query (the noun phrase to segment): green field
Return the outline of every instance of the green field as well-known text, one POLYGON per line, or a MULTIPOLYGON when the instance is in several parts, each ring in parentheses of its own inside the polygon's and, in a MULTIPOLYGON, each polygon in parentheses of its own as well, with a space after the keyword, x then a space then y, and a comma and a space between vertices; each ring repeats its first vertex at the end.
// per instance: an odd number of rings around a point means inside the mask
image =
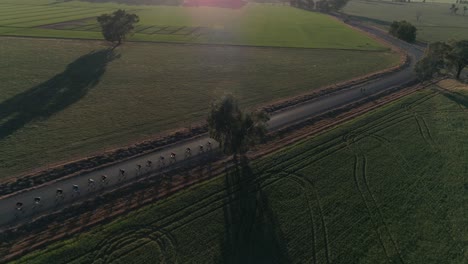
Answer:
POLYGON ((449 8, 454 1, 438 1, 439 3, 428 1, 424 3, 413 1, 410 3, 404 3, 385 1, 371 1, 351 0, 343 10, 345 13, 356 17, 385 29, 388 29, 391 22, 397 20, 407 20, 416 26, 418 30, 417 35, 417 39, 424 42, 445 41, 452 39, 468 39, 468 13, 463 17, 463 6, 468 6, 468 4, 458 4, 459 10, 457 15, 451 14, 449 8), (420 14, 420 18, 417 22, 417 14, 420 14))
POLYGON ((426 89, 359 118, 312 139, 298 143, 256 162, 251 165, 253 171, 243 170, 239 181, 233 171, 226 177, 218 177, 89 231, 26 256, 15 263, 145 263, 153 262, 180 263, 388 263, 466 263, 468 256, 467 192, 468 128, 468 90, 461 90, 442 93, 436 90, 426 89))
POLYGON ((228 93, 234 94, 248 107, 307 92, 320 87, 395 65, 399 57, 389 52, 300 49, 247 48, 221 46, 217 47, 134 43, 125 45, 117 49, 112 60, 106 47, 95 41, 50 40, 10 38, 1 38, 0 61, 0 82, 2 86, 0 96, 0 174, 3 179, 30 169, 91 154, 103 149, 125 145, 169 129, 185 127, 204 119, 211 102, 228 93))
POLYGON ((240 9, 233 9, 205 7, 192 8, 173 6, 149 6, 143 5, 133 6, 110 3, 100 4, 76 1, 64 1, 0 0, 0 35, 102 39, 95 17, 103 13, 108 13, 120 8, 133 12, 139 15, 141 19, 131 40, 151 41, 229 44, 243 45, 348 49, 371 50, 386 49, 372 39, 357 32, 338 21, 324 14, 315 13, 280 5, 255 4, 251 3, 240 9))

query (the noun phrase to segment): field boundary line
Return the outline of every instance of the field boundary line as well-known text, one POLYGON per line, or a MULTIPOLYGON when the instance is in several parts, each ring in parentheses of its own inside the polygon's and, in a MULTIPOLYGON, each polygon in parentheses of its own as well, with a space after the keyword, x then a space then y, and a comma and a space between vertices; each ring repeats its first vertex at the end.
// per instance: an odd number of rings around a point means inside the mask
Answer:
MULTIPOLYGON (((386 49, 385 48, 379 49, 364 49, 336 48, 316 47, 282 46, 276 46, 244 44, 211 43, 195 42, 173 41, 132 40, 130 39, 125 41, 124 46, 126 42, 127 43, 132 43, 136 44, 140 43, 176 45, 195 46, 224 47, 236 47, 240 48, 244 47, 248 48, 269 49, 280 49, 303 50, 317 50, 340 51, 349 51, 371 53, 378 53, 387 52, 391 50, 390 48, 386 49)), ((92 38, 68 37, 58 37, 36 36, 31 36, 10 34, 6 34, 0 33, 0 37, 5 38, 19 38, 32 39, 55 40, 67 40, 71 41, 76 40, 83 41, 107 43, 104 39, 92 38)), ((24 28, 38 28, 38 27, 54 25, 66 22, 59 22, 35 26, 27 27, 24 28)), ((61 30, 68 31, 70 30, 64 29, 52 29, 57 31, 61 30)), ((11 24, 20 24, 19 22, 11 24)), ((94 18, 94 16, 86 18, 94 18)), ((77 20, 82 20, 80 19, 74 19, 77 20)))

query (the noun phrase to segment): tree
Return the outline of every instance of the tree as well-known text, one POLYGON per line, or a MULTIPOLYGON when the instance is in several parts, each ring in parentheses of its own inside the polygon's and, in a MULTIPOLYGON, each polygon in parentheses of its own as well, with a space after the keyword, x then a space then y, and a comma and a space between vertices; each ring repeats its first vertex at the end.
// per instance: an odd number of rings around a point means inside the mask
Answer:
POLYGON ((454 70, 456 79, 459 79, 462 71, 468 64, 468 40, 461 40, 459 41, 453 41, 449 43, 449 49, 445 56, 447 63, 448 68, 454 70))
POLYGON ((349 0, 328 0, 331 10, 336 11, 338 11, 343 8, 347 4, 349 0))
POLYGON ((219 142, 220 149, 227 155, 232 155, 235 162, 237 163, 237 155, 243 156, 252 146, 265 139, 267 131, 267 126, 266 124, 270 117, 263 111, 259 112, 244 113, 240 109, 236 100, 231 96, 227 96, 218 102, 212 104, 210 113, 208 117, 209 133, 211 137, 219 142))
POLYGON ((416 74, 421 81, 429 80, 439 73, 440 75, 446 66, 445 58, 450 48, 446 43, 442 42, 436 42, 430 44, 426 50, 423 58, 416 64, 415 69, 416 74))
POLYGON ((414 70, 417 76, 420 81, 424 81, 432 79, 438 72, 436 65, 437 65, 436 61, 431 57, 427 56, 429 57, 424 57, 420 60, 419 60, 415 66, 414 70))
POLYGON ((316 2, 315 6, 317 10, 321 12, 327 13, 332 10, 331 9, 329 2, 325 0, 320 0, 316 2))
POLYGON ((117 43, 117 46, 121 44, 128 34, 132 32, 135 24, 139 22, 139 18, 136 14, 132 14, 128 13, 124 10, 119 9, 111 14, 103 14, 97 18, 97 20, 101 26, 101 30, 103 35, 106 40, 112 43, 117 43))
POLYGON ((417 30, 415 26, 414 26, 410 23, 404 20, 402 21, 394 21, 390 26, 390 28, 389 33, 394 36, 405 41, 410 42, 414 42, 416 38, 416 34, 417 30))
POLYGON ((461 40, 459 41, 453 41, 448 43, 442 42, 438 42, 430 44, 424 56, 417 64, 415 69, 416 73, 421 80, 426 80, 432 78, 436 74, 448 73, 453 72, 455 78, 459 79, 462 71, 468 64, 468 40, 461 40))

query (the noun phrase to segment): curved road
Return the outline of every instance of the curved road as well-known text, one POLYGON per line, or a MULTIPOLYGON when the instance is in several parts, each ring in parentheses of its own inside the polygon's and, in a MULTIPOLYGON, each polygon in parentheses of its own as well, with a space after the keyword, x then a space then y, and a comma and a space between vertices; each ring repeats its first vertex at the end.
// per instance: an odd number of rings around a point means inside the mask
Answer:
MULTIPOLYGON (((22 193, 17 194, 0 200, 0 227, 16 224, 23 221, 27 221, 31 216, 37 216, 44 212, 55 210, 57 205, 63 206, 74 201, 90 192, 96 192, 104 188, 110 188, 126 181, 134 180, 137 173, 137 163, 142 165, 141 172, 148 169, 157 170, 160 156, 164 156, 167 170, 173 165, 169 165, 170 153, 175 153, 178 161, 173 163, 180 163, 184 158, 186 149, 190 146, 193 157, 199 154, 199 145, 204 145, 204 151, 208 151, 207 141, 211 141, 214 149, 217 144, 206 136, 180 143, 165 149, 97 170, 84 175, 74 177, 69 179, 59 180, 55 183, 22 193), (64 198, 56 201, 56 191, 60 187, 64 193, 64 198), (102 184, 100 177, 104 174, 108 176, 108 184, 102 184), (34 197, 41 197, 41 205, 34 207, 34 197), (88 187, 88 181, 91 178, 95 180, 95 187, 88 187), (73 192, 73 185, 79 185, 80 194, 73 192), (23 203, 21 212, 15 208, 17 202, 23 203), (120 177, 119 169, 124 169, 126 177, 120 177), (152 167, 145 167, 147 159, 152 161, 152 167)), ((353 26, 368 32, 392 44, 401 48, 408 53, 411 58, 410 66, 401 71, 390 74, 376 80, 354 86, 331 94, 325 95, 287 109, 271 116, 269 123, 270 130, 275 130, 313 116, 358 100, 362 98, 414 80, 413 69, 414 64, 423 54, 422 48, 403 42, 388 35, 383 31, 354 22, 347 22, 353 26), (365 96, 361 91, 362 87, 366 92, 365 96)))

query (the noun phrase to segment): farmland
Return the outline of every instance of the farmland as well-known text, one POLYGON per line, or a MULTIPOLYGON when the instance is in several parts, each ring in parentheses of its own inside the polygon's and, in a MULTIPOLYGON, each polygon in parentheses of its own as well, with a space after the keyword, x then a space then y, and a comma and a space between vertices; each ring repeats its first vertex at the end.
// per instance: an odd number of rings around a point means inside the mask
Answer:
POLYGON ((391 22, 395 20, 407 20, 418 28, 418 40, 426 42, 443 41, 447 41, 451 39, 464 39, 468 38, 468 15, 463 15, 463 6, 468 6, 468 4, 459 4, 459 10, 458 15, 451 14, 449 8, 456 1, 435 1, 437 2, 428 1, 424 3, 413 1, 410 3, 403 3, 387 1, 368 1, 352 0, 343 10, 345 13, 387 30, 391 22))
POLYGON ((160 132, 181 127, 187 127, 204 119, 211 101, 229 92, 240 98, 243 105, 249 107, 314 90, 314 89, 395 65, 399 58, 391 52, 296 49, 253 48, 220 46, 216 47, 139 43, 128 43, 113 52, 108 51, 105 45, 96 41, 49 40, 12 38, 1 38, 0 80, 3 86, 0 95, 0 174, 3 179, 31 169, 87 155, 147 138, 160 132))
POLYGON ((203 183, 96 228, 23 257, 14 263, 144 263, 148 262, 211 263, 221 262, 256 263, 260 260, 269 263, 466 263, 468 231, 466 194, 468 190, 465 174, 467 170, 467 126, 468 88, 451 81, 439 84, 447 90, 440 90, 438 85, 425 89, 313 138, 298 143, 255 162, 237 173, 232 169, 228 174, 203 183))
POLYGON ((109 13, 119 8, 125 9, 138 15, 141 19, 131 40, 169 42, 226 44, 287 47, 326 48, 372 50, 381 50, 386 48, 370 38, 364 36, 326 15, 304 11, 287 6, 277 5, 248 4, 240 9, 206 7, 156 6, 139 5, 135 6, 110 3, 101 4, 76 1, 62 1, 0 0, 0 35, 9 36, 25 36, 102 39, 95 17, 103 13, 109 13))

